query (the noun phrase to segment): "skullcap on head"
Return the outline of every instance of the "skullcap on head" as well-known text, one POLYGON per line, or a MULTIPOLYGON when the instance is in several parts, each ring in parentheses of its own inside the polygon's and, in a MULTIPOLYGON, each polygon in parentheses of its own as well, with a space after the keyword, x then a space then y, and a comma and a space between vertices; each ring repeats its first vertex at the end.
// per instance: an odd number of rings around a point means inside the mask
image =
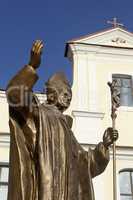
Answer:
POLYGON ((70 85, 67 79, 66 80, 66 75, 65 77, 64 73, 60 73, 62 72, 54 74, 52 77, 50 77, 46 83, 46 87, 49 88, 58 89, 59 90, 63 88, 63 87, 67 87, 70 88, 70 85))

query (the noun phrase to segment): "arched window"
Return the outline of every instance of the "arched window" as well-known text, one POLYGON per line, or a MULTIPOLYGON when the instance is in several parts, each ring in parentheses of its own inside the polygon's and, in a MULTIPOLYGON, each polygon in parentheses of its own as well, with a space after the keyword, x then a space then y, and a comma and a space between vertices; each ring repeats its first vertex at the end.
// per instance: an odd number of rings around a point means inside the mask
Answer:
POLYGON ((133 200, 133 169, 124 169, 120 171, 119 174, 120 192, 120 200, 133 200))
POLYGON ((120 105, 123 106, 133 106, 133 90, 132 77, 131 75, 121 74, 113 74, 112 77, 113 81, 114 79, 117 80, 117 88, 120 92, 120 105))

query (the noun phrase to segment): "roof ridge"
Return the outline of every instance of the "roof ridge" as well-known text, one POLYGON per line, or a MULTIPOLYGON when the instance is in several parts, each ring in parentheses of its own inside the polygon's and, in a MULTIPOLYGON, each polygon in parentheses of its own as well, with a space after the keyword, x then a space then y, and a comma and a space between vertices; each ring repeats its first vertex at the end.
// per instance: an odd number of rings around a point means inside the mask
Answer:
POLYGON ((70 40, 69 39, 67 43, 70 43, 78 40, 85 39, 87 37, 91 37, 98 34, 109 31, 117 29, 120 29, 132 34, 133 34, 133 32, 129 32, 125 27, 114 27, 116 28, 112 27, 111 28, 107 28, 100 31, 97 31, 93 33, 90 33, 86 35, 76 38, 74 38, 70 40))

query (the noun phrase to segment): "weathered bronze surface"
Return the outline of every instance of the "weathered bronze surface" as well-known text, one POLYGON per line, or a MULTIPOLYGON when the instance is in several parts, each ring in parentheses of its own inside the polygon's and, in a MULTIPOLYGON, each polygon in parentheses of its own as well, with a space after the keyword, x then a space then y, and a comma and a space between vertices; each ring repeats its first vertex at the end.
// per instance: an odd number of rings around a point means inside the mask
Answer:
MULTIPOLYGON (((115 131, 115 126, 117 114, 116 113, 117 109, 120 105, 120 90, 118 90, 117 84, 118 86, 117 79, 114 79, 111 84, 111 82, 108 82, 108 86, 110 87, 111 97, 111 113, 112 123, 112 127, 115 131)), ((113 145, 113 200, 117 200, 117 179, 116 164, 116 143, 114 140, 113 145)))
POLYGON ((63 74, 56 74, 48 80, 46 84, 47 102, 40 104, 37 97, 33 94, 32 89, 38 78, 36 71, 40 64, 43 45, 41 41, 35 41, 32 48, 29 64, 27 65, 14 76, 9 83, 7 89, 7 95, 9 106, 10 121, 9 122, 11 134, 10 157, 9 183, 8 200, 94 200, 94 195, 92 182, 92 178, 102 173, 105 169, 109 161, 109 152, 108 148, 117 138, 117 131, 113 131, 110 127, 106 130, 103 137, 103 141, 98 144, 94 150, 89 149, 88 152, 83 149, 77 141, 71 130, 72 122, 72 117, 62 114, 68 107, 71 101, 72 94, 70 85, 63 74))

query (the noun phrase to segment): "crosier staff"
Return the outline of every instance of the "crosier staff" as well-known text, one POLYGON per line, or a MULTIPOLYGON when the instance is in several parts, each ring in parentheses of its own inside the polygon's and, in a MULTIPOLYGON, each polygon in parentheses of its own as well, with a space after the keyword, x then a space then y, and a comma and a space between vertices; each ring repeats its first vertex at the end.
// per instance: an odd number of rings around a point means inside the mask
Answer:
MULTIPOLYGON (((112 127, 115 131, 115 126, 117 115, 116 113, 117 109, 120 105, 120 92, 117 87, 117 80, 115 79, 111 82, 113 83, 109 82, 108 83, 109 88, 110 86, 111 98, 111 115, 112 123, 112 127)), ((116 200, 117 200, 117 187, 116 172, 116 143, 114 140, 113 145, 113 199, 116 200)))

